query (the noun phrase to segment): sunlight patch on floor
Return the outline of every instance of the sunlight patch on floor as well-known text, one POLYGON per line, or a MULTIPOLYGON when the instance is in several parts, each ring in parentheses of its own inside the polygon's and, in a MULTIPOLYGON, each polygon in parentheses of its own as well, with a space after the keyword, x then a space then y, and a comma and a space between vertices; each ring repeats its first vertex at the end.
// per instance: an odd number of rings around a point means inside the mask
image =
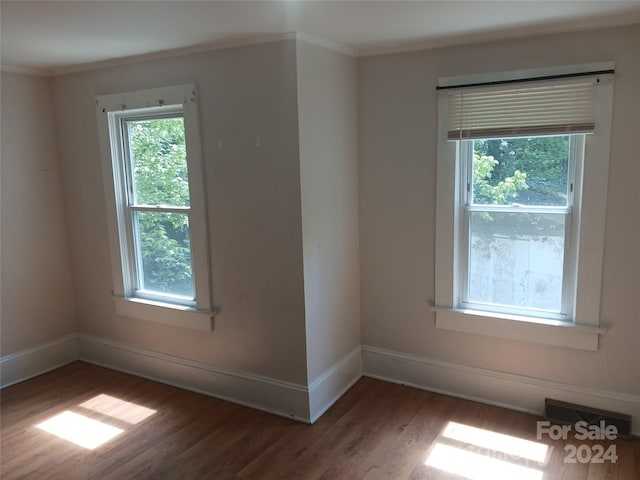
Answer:
POLYGON ((471 480, 542 480, 543 472, 539 470, 489 456, 472 452, 438 442, 431 451, 424 465, 458 475, 471 480))
POLYGON ((124 430, 70 411, 65 411, 35 426, 42 430, 57 436, 87 449, 92 450, 121 434, 124 430))
POLYGON ((105 394, 100 394, 81 404, 79 406, 117 419, 133 425, 137 424, 156 413, 155 410, 105 394))
POLYGON ((541 464, 545 462, 549 453, 549 447, 545 444, 533 441, 526 440, 521 438, 454 422, 449 422, 442 433, 443 437, 474 445, 485 449, 502 452, 510 456, 527 459, 541 464))
POLYGON ((432 446, 425 462, 426 466, 457 475, 470 480, 542 480, 544 473, 542 469, 548 461, 552 450, 545 444, 455 422, 448 422, 432 446))
POLYGON ((91 416, 101 416, 110 418, 102 421, 69 410, 65 411, 35 426, 42 430, 87 449, 92 450, 100 446, 125 432, 125 429, 111 425, 109 419, 114 420, 121 427, 125 424, 136 425, 154 415, 158 411, 105 394, 100 394, 80 404, 74 410, 79 409, 91 416))

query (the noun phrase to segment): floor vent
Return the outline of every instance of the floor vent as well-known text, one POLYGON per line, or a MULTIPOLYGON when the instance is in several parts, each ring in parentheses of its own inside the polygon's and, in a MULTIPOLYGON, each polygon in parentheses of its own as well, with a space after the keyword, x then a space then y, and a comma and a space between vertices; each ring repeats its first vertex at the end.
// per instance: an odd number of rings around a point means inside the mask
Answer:
POLYGON ((631 432, 631 416, 624 414, 603 410, 593 408, 547 398, 545 401, 545 415, 547 419, 560 423, 574 425, 580 421, 585 421, 589 425, 601 426, 603 421, 605 426, 614 425, 617 429, 619 436, 630 436, 631 432))

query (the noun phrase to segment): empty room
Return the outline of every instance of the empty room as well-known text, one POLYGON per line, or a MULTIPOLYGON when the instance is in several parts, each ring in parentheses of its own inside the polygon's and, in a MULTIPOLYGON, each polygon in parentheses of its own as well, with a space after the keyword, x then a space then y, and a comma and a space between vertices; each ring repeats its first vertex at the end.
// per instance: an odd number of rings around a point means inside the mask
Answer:
POLYGON ((0 156, 1 160, 0 473, 1 479, 259 479, 634 480, 640 478, 640 281, 640 148, 634 144, 640 122, 640 1, 26 1, 0 0, 0 156))

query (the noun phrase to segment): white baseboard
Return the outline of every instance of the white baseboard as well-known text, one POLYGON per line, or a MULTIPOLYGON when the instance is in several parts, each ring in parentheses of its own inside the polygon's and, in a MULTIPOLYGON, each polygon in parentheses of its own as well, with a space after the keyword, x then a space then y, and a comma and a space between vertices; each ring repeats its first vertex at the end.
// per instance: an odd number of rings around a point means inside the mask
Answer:
POLYGON ((221 367, 127 345, 114 341, 82 334, 79 336, 81 360, 94 364, 117 370, 218 398, 303 422, 310 423, 308 387, 261 376, 232 370, 221 367))
POLYGON ((543 414, 545 397, 631 415, 633 435, 640 435, 640 396, 578 386, 421 357, 370 346, 355 349, 307 386, 241 372, 135 347, 106 339, 81 334, 68 336, 0 358, 0 386, 4 388, 70 363, 81 360, 212 396, 307 423, 313 423, 341 397, 363 374, 370 377, 489 404, 539 415, 543 414))
POLYGON ((75 361, 79 359, 79 353, 77 335, 73 334, 12 354, 7 355, 0 358, 0 389, 39 375, 75 361))
POLYGON ((362 352, 364 375, 375 378, 479 402, 540 415, 544 413, 544 398, 550 398, 631 415, 633 434, 640 435, 640 396, 583 387, 531 377, 441 361, 363 345, 362 352))
POLYGON ((362 376, 362 365, 361 350, 359 346, 321 375, 310 386, 301 385, 203 363, 136 347, 110 340, 83 334, 69 336, 0 358, 1 387, 5 387, 28 379, 77 360, 84 361, 226 400, 306 423, 313 423, 362 376))
POLYGON ((354 350, 321 375, 309 385, 310 422, 313 423, 325 413, 362 375, 362 351, 359 344, 354 350))

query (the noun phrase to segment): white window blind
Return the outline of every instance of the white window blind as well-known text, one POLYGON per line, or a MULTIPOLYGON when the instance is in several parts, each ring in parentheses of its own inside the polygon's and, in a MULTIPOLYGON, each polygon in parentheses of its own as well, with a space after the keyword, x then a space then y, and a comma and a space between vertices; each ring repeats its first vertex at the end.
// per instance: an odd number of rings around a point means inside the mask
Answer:
POLYGON ((594 131, 595 121, 596 90, 599 79, 591 77, 559 82, 553 82, 511 85, 477 88, 463 88, 447 91, 448 99, 448 140, 455 140, 577 133, 590 133, 594 131))

